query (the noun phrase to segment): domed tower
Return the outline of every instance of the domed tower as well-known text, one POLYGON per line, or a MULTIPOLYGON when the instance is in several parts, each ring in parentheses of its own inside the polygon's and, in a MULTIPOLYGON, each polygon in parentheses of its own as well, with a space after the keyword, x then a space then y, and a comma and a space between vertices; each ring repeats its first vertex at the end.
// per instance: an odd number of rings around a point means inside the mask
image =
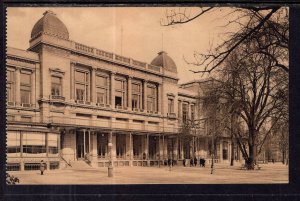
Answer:
POLYGON ((171 122, 164 122, 167 124, 164 126, 169 126, 175 124, 177 124, 173 121, 175 117, 176 118, 178 111, 178 85, 177 87, 178 80, 177 71, 177 67, 174 61, 166 52, 162 51, 160 52, 159 52, 157 56, 152 60, 151 65, 159 66, 162 67, 163 71, 163 80, 161 91, 162 89, 162 98, 161 96, 162 104, 162 114, 169 117, 171 118, 167 120, 171 122), (168 104, 172 104, 169 107, 168 104), (176 116, 173 115, 175 114, 176 116))
MULTIPOLYGON (((64 80, 70 80, 70 74, 71 76, 70 68, 71 62, 70 58, 72 45, 72 41, 69 40, 69 34, 68 30, 66 26, 57 16, 54 12, 48 10, 44 12, 42 17, 36 22, 31 31, 30 46, 27 50, 35 52, 39 54, 40 62, 40 68, 36 70, 37 76, 44 82, 39 86, 40 97, 44 100, 46 100, 53 95, 51 90, 52 90, 50 83, 51 83, 55 76, 59 78, 59 82, 65 87, 59 92, 59 96, 64 97, 67 102, 69 98, 71 89, 68 82, 64 80)), ((41 117, 45 117, 49 115, 49 107, 47 102, 40 101, 40 105, 42 109, 40 113, 44 113, 41 117)), ((43 121, 47 121, 46 117, 43 121)))
POLYGON ((57 18, 55 13, 49 10, 48 10, 42 14, 45 15, 39 20, 37 21, 32 30, 31 35, 31 40, 35 39, 37 37, 42 34, 45 34, 49 35, 63 39, 68 40, 69 38, 69 33, 65 25, 61 20, 57 18))
POLYGON ((152 60, 151 64, 153 65, 162 67, 163 69, 171 72, 177 73, 177 67, 175 63, 171 57, 169 56, 168 55, 166 52, 162 51, 160 52, 159 52, 157 56, 152 60))

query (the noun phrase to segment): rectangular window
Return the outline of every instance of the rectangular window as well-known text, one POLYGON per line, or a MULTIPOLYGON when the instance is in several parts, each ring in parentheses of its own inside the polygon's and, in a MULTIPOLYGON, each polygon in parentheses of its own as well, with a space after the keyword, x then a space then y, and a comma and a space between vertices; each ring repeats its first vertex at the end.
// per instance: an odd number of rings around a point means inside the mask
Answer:
POLYGON ((127 96, 127 81, 124 79, 116 79, 115 82, 115 107, 118 108, 123 108, 127 106, 126 100, 127 96))
POLYGON ((124 159, 125 158, 126 148, 126 135, 122 134, 124 135, 120 134, 117 134, 116 137, 116 152, 117 156, 115 157, 122 159, 120 158, 124 159))
POLYGON ((28 106, 30 104, 31 100, 31 74, 21 72, 20 77, 20 88, 21 104, 24 106, 28 106))
POLYGON ((150 111, 156 112, 157 110, 157 86, 153 84, 149 84, 147 87, 147 110, 150 111))
POLYGON ((97 133, 97 150, 98 158, 105 158, 107 155, 107 147, 108 141, 107 134, 97 133))
POLYGON ((51 95, 54 96, 62 96, 62 78, 60 77, 52 76, 51 79, 51 95))
POLYGON ((168 99, 168 111, 169 115, 170 113, 174 113, 174 99, 168 99))
POLYGON ((142 109, 142 96, 141 83, 137 82, 133 83, 132 84, 132 101, 131 99, 132 105, 132 109, 142 109))
POLYGON ((54 133, 48 133, 48 146, 49 154, 54 154, 54 155, 58 153, 58 139, 59 135, 54 133))
POLYGON ((191 105, 191 120, 194 120, 195 116, 195 106, 193 105, 191 105))
POLYGON ((8 156, 15 155, 19 155, 20 153, 20 132, 9 131, 8 133, 7 131, 7 152, 8 156))
POLYGON ((182 116, 183 122, 187 122, 188 118, 188 104, 183 104, 182 107, 182 116))
POLYGON ((142 151, 142 137, 144 136, 140 135, 133 135, 133 155, 134 159, 142 159, 143 154, 142 151))
POLYGON ((96 91, 97 103, 104 104, 108 104, 108 97, 109 93, 108 86, 108 76, 101 75, 97 75, 96 78, 96 91))
POLYGON ((107 102, 107 93, 105 89, 101 88, 97 88, 97 103, 106 104, 107 102))
POLYGON ((90 74, 88 71, 84 71, 76 70, 75 73, 75 86, 76 100, 83 101, 89 101, 90 99, 90 74))
POLYGON ((45 133, 23 132, 23 155, 28 156, 45 156, 46 152, 46 140, 45 133))
POLYGON ((7 102, 15 102, 15 72, 13 71, 8 70, 7 73, 7 86, 6 84, 7 92, 7 102))

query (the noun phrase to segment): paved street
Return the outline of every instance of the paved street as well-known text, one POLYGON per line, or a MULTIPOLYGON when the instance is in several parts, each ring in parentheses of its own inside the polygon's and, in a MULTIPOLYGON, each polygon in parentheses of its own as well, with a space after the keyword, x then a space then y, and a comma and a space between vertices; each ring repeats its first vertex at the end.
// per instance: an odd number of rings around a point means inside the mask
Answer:
POLYGON ((213 175, 210 174, 210 167, 201 168, 199 167, 173 167, 172 172, 166 167, 118 167, 114 168, 114 178, 107 178, 107 168, 93 168, 78 170, 80 169, 75 170, 69 169, 62 170, 46 171, 44 175, 40 175, 40 171, 13 172, 9 172, 20 179, 20 184, 223 184, 246 183, 288 183, 288 166, 278 163, 273 164, 261 164, 261 170, 248 171, 246 170, 240 170, 240 166, 229 167, 231 166, 223 164, 217 164, 213 175))

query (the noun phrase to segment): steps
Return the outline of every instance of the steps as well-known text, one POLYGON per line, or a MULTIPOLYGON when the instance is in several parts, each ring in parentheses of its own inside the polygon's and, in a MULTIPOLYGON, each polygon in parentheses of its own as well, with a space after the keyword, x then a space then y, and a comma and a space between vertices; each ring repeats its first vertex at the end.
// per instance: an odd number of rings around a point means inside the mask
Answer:
POLYGON ((67 168, 65 169, 79 170, 96 169, 94 168, 87 163, 87 162, 83 160, 78 160, 80 161, 74 161, 69 164, 73 167, 67 166, 67 168))

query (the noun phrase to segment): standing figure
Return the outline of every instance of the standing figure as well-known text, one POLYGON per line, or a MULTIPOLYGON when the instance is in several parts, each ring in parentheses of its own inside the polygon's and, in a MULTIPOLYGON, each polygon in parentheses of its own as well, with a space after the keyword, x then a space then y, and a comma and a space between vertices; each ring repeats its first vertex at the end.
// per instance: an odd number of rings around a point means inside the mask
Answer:
POLYGON ((190 166, 191 168, 194 164, 193 158, 191 158, 190 161, 190 166))
POLYGON ((45 170, 45 162, 44 164, 43 160, 41 160, 40 167, 41 175, 43 175, 45 170))
POLYGON ((195 156, 194 161, 194 165, 196 168, 197 164, 197 158, 195 156))

